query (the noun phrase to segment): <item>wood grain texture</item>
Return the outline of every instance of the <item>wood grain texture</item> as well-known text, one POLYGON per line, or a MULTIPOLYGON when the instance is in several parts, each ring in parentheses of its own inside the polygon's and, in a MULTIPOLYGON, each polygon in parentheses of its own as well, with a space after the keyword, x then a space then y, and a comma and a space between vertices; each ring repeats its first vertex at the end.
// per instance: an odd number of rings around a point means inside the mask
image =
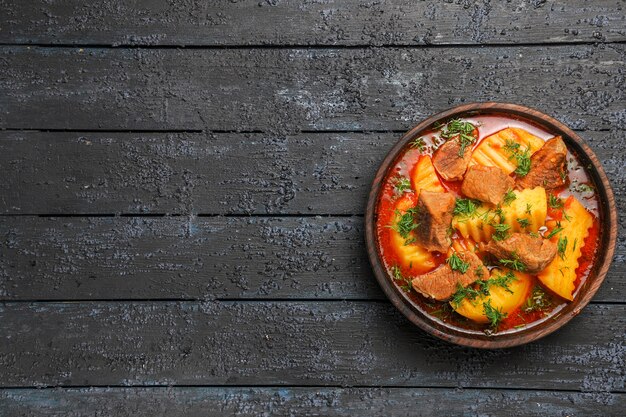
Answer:
POLYGON ((381 2, 362 2, 354 0, 306 1, 202 1, 168 2, 161 0, 124 1, 110 0, 89 4, 76 0, 63 2, 4 0, 1 23, 0 42, 15 43, 142 45, 426 45, 542 42, 589 42, 626 40, 623 2, 617 0, 585 1, 536 1, 522 0, 506 1, 455 2, 392 0, 381 2))
POLYGON ((624 391, 626 335, 620 331, 626 324, 626 305, 590 305, 567 326, 542 340, 522 347, 495 351, 481 351, 449 344, 421 332, 387 303, 357 302, 253 302, 34 303, 5 303, 0 309, 0 362, 4 364, 0 384, 5 387, 31 386, 112 385, 244 385, 411 386, 484 387, 567 389, 587 391, 624 391))
POLYGON ((480 101, 512 101, 535 108, 555 117, 574 129, 604 129, 625 126, 626 120, 623 99, 625 44, 595 45, 470 48, 447 48, 287 49, 125 49, 0 47, 0 70, 6 75, 0 82, 0 127, 24 129, 151 129, 261 131, 285 133, 307 130, 405 130, 427 116, 463 102, 480 101))
POLYGON ((626 407, 626 395, 611 393, 587 393, 511 390, 492 390, 405 388, 341 388, 301 387, 285 388, 225 387, 172 387, 168 388, 109 388, 0 390, 0 408, 12 416, 49 417, 53 416, 74 417, 93 415, 93 410, 97 410, 103 415, 146 417, 160 415, 173 417, 248 416, 326 416, 330 417, 351 416, 430 416, 440 413, 444 403, 447 415, 478 415, 487 417, 507 415, 524 417, 565 416, 618 416, 626 407))
MULTIPOLYGON (((39 218, 38 217, 0 217, 0 300, 171 299, 283 299, 385 299, 374 277, 365 252, 363 219, 359 217, 264 218, 195 217, 133 218, 39 218)), ((624 302, 626 298, 626 284, 622 278, 626 272, 624 260, 626 249, 623 240, 617 248, 617 254, 606 280, 594 298, 594 302, 624 302)))
POLYGON ((196 298, 202 299, 225 298, 383 298, 373 277, 364 251, 362 218, 356 218, 172 218, 66 218, 54 219, 23 217, 0 218, 3 248, 0 252, 0 292, 3 299, 33 299, 196 298))
MULTIPOLYGON (((21 214, 171 213, 176 214, 364 214, 367 197, 375 172, 389 150, 400 139, 401 133, 302 133, 293 135, 226 133, 117 133, 0 131, 0 213, 21 214)), ((622 169, 626 164, 626 137, 621 129, 607 132, 579 132, 597 154, 611 181, 620 210, 626 210, 626 174, 622 169)))

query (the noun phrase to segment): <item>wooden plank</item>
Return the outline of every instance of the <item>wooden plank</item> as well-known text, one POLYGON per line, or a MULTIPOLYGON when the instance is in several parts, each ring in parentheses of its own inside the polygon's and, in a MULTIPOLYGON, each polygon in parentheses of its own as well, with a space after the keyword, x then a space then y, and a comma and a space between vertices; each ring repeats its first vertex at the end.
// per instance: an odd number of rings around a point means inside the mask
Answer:
POLYGON ((0 136, 0 212, 16 214, 119 213, 223 213, 340 214, 363 213, 366 197, 377 166, 392 145, 401 135, 396 133, 374 134, 341 133, 337 134, 302 134, 287 136, 266 134, 142 133, 57 133, 4 131, 0 136))
POLYGON ((33 303, 5 303, 0 309, 0 362, 5 364, 0 383, 4 387, 114 385, 254 385, 395 386, 492 387, 576 390, 599 392, 624 391, 626 335, 621 331, 626 325, 626 305, 590 305, 566 327, 538 342, 518 348, 495 351, 482 351, 454 346, 427 336, 400 315, 391 304, 371 302, 256 302, 33 303))
POLYGON ((482 3, 394 0, 364 3, 356 0, 333 0, 321 2, 281 1, 225 1, 172 3, 161 0, 124 1, 108 0, 89 5, 77 0, 59 2, 6 0, 3 4, 1 43, 18 43, 141 45, 373 45, 426 45, 541 42, 539 43, 618 41, 626 40, 623 2, 618 0, 584 1, 530 1, 486 2, 482 3))
POLYGON ((0 69, 5 76, 0 82, 0 128, 35 129, 209 130, 262 131, 285 133, 306 130, 405 130, 426 116, 463 102, 492 100, 516 102, 543 110, 576 129, 603 129, 624 126, 626 118, 622 95, 625 44, 584 45, 469 48, 447 47, 443 48, 291 49, 125 49, 0 47, 0 69))
MULTIPOLYGON (((303 133, 286 136, 273 134, 137 133, 39 132, 6 131, 0 134, 0 213, 21 214, 171 213, 176 214, 363 214, 372 179, 379 164, 401 133, 303 133)), ((626 209, 626 174, 621 167, 626 166, 625 139, 622 131, 615 130, 610 132, 580 132, 603 163, 615 190, 619 209, 626 209)))
POLYGON ((445 408, 446 415, 500 415, 538 417, 549 415, 565 415, 581 417, 619 415, 626 407, 626 394, 509 390, 486 390, 414 388, 311 388, 303 387, 273 388, 235 387, 172 387, 168 388, 93 388, 71 389, 18 389, 0 390, 0 407, 9 415, 26 415, 34 417, 55 416, 75 417, 93 415, 93 409, 104 415, 147 417, 155 415, 166 415, 171 417, 216 416, 234 415, 239 416, 353 416, 430 416, 438 414, 445 408))
MULTIPOLYGON (((261 298, 318 299, 385 299, 373 275, 364 249, 363 218, 314 217, 310 218, 242 218, 207 217, 193 218, 172 217, 166 218, 65 218, 1 217, 0 222, 0 299, 7 300, 162 299, 257 299, 261 298)), ((626 246, 622 239, 617 249, 617 255, 605 282, 595 297, 594 302, 626 302, 625 262, 626 246)))
POLYGON ((371 272, 364 248, 362 218, 172 218, 50 218, 0 217, 3 243, 0 253, 0 292, 3 299, 52 299, 207 298, 384 298, 371 272))

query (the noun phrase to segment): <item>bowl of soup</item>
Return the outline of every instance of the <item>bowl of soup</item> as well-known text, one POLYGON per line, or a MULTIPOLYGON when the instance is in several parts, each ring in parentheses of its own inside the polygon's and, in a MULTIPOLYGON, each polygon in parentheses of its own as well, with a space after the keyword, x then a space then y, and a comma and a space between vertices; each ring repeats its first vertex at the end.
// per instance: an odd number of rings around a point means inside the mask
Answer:
POLYGON ((557 120, 536 110, 515 104, 495 103, 477 103, 456 107, 428 118, 402 136, 383 161, 374 179, 366 210, 366 240, 368 253, 376 278, 390 301, 412 322, 429 333, 452 343, 481 348, 503 348, 527 343, 552 333, 577 315, 590 301, 606 276, 615 249, 617 217, 613 193, 600 161, 579 135, 557 120))

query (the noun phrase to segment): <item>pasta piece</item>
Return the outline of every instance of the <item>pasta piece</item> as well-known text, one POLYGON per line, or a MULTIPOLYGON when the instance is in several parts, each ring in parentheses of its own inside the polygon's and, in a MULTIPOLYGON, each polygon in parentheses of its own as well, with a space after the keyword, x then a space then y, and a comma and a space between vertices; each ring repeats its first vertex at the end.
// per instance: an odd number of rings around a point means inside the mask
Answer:
POLYGON ((483 304, 490 302, 491 306, 503 313, 510 314, 523 304, 527 298, 532 287, 534 279, 528 274, 501 268, 497 268, 491 271, 490 279, 504 276, 508 273, 512 273, 515 279, 508 284, 508 289, 502 286, 494 285, 489 285, 489 296, 481 295, 472 300, 465 298, 457 305, 452 301, 450 304, 456 312, 478 323, 487 323, 489 320, 485 313, 483 304))
POLYGON ((521 191, 512 191, 514 199, 500 208, 484 203, 471 215, 457 215, 453 217, 452 226, 465 238, 471 238, 477 242, 486 242, 490 240, 494 230, 492 224, 504 223, 508 225, 510 232, 537 232, 540 227, 544 225, 547 213, 547 199, 545 189, 537 187, 533 189, 525 189, 521 191))
POLYGON ((411 174, 411 181, 413 189, 418 196, 422 189, 433 192, 446 192, 435 172, 431 157, 423 154, 413 168, 411 174))
POLYGON ((486 166, 496 166, 502 169, 507 175, 512 173, 517 167, 516 162, 512 156, 511 152, 504 148, 508 141, 518 145, 520 152, 528 149, 531 155, 541 148, 544 144, 544 140, 531 134, 527 131, 520 128, 510 127, 495 133, 482 140, 473 152, 470 165, 479 164, 486 166))
MULTIPOLYGON (((410 274, 418 274, 430 271, 436 266, 433 255, 426 249, 421 246, 414 243, 407 243, 407 239, 400 234, 396 229, 390 227, 389 231, 391 235, 391 244, 396 255, 404 272, 410 274)), ((398 200, 395 207, 396 212, 393 217, 392 221, 392 225, 396 224, 401 216, 409 209, 415 206, 415 196, 406 195, 398 200)), ((414 238, 414 233, 410 231, 409 242, 414 238)))
POLYGON ((559 247, 559 252, 553 261, 542 271, 538 275, 539 280, 548 288, 560 296, 569 300, 573 299, 574 284, 576 279, 576 270, 579 265, 578 260, 581 255, 581 250, 584 245, 586 238, 593 223, 593 217, 584 207, 581 203, 572 196, 569 196, 565 203, 563 220, 559 223, 563 229, 561 232, 555 234, 551 239, 559 247))

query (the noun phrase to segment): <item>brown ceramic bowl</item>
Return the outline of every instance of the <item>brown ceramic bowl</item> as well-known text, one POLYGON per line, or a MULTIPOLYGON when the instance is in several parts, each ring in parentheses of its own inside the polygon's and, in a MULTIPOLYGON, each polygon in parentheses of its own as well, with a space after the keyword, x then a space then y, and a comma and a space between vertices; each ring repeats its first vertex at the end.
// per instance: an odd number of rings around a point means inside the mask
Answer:
POLYGON ((455 107, 428 118, 406 133, 390 151, 378 169, 371 188, 366 210, 366 241, 369 257, 377 280, 391 302, 412 322, 427 332, 451 343, 480 348, 502 348, 524 344, 548 335, 563 326, 581 311, 590 301, 602 283, 608 271, 614 252, 617 234, 617 215, 613 193, 606 175, 597 157, 579 135, 557 120, 536 110, 515 104, 495 103, 474 103, 455 107), (589 167, 588 173, 597 191, 600 230, 597 257, 588 277, 575 291, 573 301, 557 309, 548 317, 535 322, 523 329, 513 329, 489 335, 482 332, 463 329, 443 322, 429 315, 418 305, 397 288, 388 274, 381 259, 376 230, 377 204, 381 187, 388 170, 405 149, 408 143, 429 129, 437 122, 442 123, 452 118, 469 117, 473 115, 495 113, 528 121, 556 135, 561 135, 566 143, 570 152, 574 152, 584 166, 589 167))

